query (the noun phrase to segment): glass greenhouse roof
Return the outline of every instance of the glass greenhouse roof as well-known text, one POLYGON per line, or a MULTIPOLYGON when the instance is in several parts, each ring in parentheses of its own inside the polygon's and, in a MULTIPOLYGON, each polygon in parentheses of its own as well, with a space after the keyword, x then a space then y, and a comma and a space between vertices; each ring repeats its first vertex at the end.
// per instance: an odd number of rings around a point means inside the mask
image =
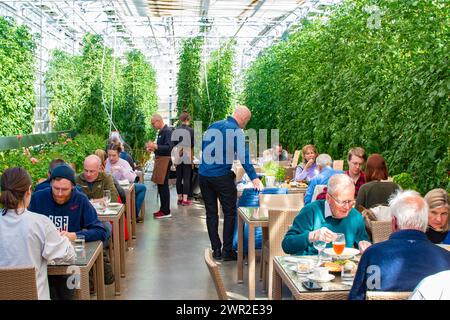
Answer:
POLYGON ((254 60, 260 51, 286 36, 295 26, 299 20, 305 18, 314 19, 326 16, 330 7, 339 4, 343 0, 95 0, 55 0, 51 1, 35 0, 26 1, 18 0, 2 0, 0 4, 0 16, 10 16, 18 22, 28 25, 32 31, 41 35, 38 49, 39 71, 44 73, 50 51, 55 47, 71 53, 80 53, 82 37, 88 32, 102 35, 107 46, 114 49, 115 55, 120 56, 133 48, 139 49, 148 59, 156 69, 159 88, 158 94, 161 108, 169 107, 176 98, 176 85, 177 62, 180 45, 183 39, 201 35, 205 40, 204 54, 206 58, 212 50, 216 49, 223 43, 231 39, 236 40, 236 61, 237 75, 254 60))

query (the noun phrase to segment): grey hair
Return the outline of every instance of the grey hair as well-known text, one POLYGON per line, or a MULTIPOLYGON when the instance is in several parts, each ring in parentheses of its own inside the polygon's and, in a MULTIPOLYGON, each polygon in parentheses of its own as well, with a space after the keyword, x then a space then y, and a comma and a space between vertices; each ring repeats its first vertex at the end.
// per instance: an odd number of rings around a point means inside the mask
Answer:
POLYGON ((429 207, 426 201, 422 198, 418 192, 411 190, 404 191, 400 190, 392 196, 389 201, 389 207, 390 207, 392 216, 396 218, 397 222, 397 226, 400 230, 409 229, 419 230, 424 232, 427 230, 428 220, 428 215, 429 207))
POLYGON ((348 188, 354 188, 354 184, 352 180, 348 175, 344 174, 336 174, 332 176, 331 176, 328 182, 327 187, 327 193, 333 195, 335 194, 337 190, 344 190, 348 188))
POLYGON ((331 166, 332 164, 332 159, 330 155, 326 154, 320 154, 316 159, 316 164, 322 168, 326 167, 327 166, 331 166))
POLYGON ((152 115, 151 119, 158 120, 163 120, 162 116, 159 114, 156 113, 152 115))

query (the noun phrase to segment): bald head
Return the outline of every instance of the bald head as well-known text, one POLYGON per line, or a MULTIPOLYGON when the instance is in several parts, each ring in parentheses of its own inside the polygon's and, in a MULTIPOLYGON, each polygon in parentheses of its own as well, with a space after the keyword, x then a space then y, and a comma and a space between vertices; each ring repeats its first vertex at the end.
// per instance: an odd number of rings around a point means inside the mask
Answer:
POLYGON ((98 177, 101 170, 102 162, 100 158, 96 155, 89 155, 89 156, 85 158, 84 165, 84 170, 83 175, 86 181, 91 182, 95 181, 98 177))
POLYGON ((245 128, 245 127, 250 120, 251 116, 251 112, 247 107, 242 105, 238 105, 235 110, 232 117, 237 121, 239 126, 241 129, 245 128))

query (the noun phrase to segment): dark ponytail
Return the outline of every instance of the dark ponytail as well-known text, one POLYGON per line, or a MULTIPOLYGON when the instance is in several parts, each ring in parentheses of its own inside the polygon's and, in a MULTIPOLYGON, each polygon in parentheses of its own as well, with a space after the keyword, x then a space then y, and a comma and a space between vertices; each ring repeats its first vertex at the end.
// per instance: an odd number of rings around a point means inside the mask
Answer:
POLYGON ((15 209, 17 214, 17 209, 20 203, 24 200, 25 194, 29 189, 32 183, 31 177, 25 169, 20 167, 14 167, 6 170, 1 177, 0 182, 1 187, 0 202, 4 206, 3 213, 4 215, 8 209, 15 209))

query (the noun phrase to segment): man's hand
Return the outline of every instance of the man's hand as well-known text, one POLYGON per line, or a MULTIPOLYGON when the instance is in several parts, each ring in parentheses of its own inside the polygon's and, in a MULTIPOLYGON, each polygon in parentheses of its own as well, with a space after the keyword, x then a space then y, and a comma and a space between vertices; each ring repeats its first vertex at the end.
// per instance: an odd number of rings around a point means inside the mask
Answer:
POLYGON ((146 148, 148 152, 152 152, 156 150, 157 149, 157 145, 154 143, 150 141, 148 142, 147 143, 146 148))
POLYGON ((260 179, 256 178, 257 179, 253 179, 252 182, 254 186, 255 189, 259 191, 260 191, 265 188, 264 187, 260 179))
POLYGON ((328 242, 326 243, 334 241, 337 237, 336 233, 335 233, 327 228, 326 227, 322 227, 322 228, 312 231, 309 234, 309 239, 311 243, 318 240, 328 242))
POLYGON ((363 240, 358 243, 358 246, 361 254, 363 254, 366 249, 373 244, 370 243, 370 242, 363 240))
POLYGON ((76 237, 76 233, 72 232, 63 231, 59 233, 61 234, 59 235, 67 237, 70 241, 75 241, 76 237))

